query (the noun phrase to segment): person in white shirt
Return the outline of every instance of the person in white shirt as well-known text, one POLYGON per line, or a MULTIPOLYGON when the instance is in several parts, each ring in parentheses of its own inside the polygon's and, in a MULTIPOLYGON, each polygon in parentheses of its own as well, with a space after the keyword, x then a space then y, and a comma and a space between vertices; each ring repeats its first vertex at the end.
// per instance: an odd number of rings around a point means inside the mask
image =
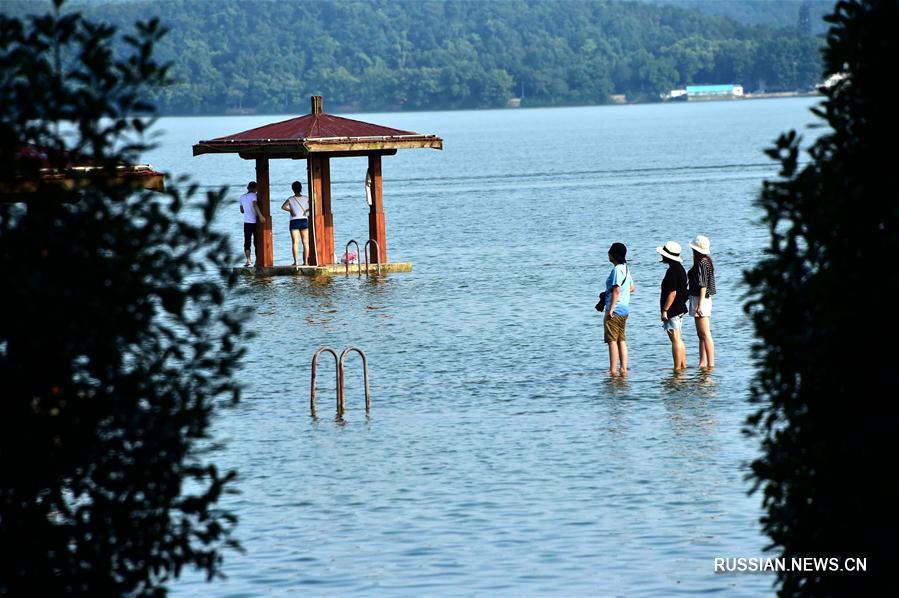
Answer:
POLYGON ((300 239, 302 239, 303 249, 303 260, 302 265, 308 265, 308 230, 309 198, 302 195, 302 185, 298 180, 292 183, 293 196, 287 198, 282 205, 281 209, 290 213, 290 221, 289 230, 292 240, 292 249, 295 267, 299 266, 299 249, 298 244, 300 239))
MULTIPOLYGON (((247 184, 247 192, 240 197, 240 212, 244 214, 244 250, 246 258, 245 267, 251 267, 250 248, 257 236, 257 223, 265 223, 265 218, 259 208, 257 201, 257 184, 254 180, 247 184)), ((255 260, 259 261, 258 250, 255 260)))

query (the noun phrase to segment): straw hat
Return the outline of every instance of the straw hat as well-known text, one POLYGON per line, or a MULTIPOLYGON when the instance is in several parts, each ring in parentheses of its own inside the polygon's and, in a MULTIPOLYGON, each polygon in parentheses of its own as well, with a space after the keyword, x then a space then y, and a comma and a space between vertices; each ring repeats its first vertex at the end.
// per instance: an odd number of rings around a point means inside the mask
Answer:
POLYGON ((656 251, 664 257, 682 263, 681 252, 681 247, 676 241, 667 241, 664 246, 656 248, 656 251))
POLYGON ((710 255, 710 243, 709 239, 705 236, 701 235, 697 235, 689 244, 692 249, 704 255, 710 255))

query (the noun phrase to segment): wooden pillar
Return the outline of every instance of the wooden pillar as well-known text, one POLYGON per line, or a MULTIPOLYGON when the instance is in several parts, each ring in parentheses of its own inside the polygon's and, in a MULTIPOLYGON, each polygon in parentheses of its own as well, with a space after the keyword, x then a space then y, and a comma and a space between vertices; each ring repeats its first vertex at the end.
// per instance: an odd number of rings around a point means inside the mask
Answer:
POLYGON ((270 198, 269 162, 267 158, 258 158, 256 162, 257 204, 262 214, 265 218, 265 223, 257 223, 256 249, 257 267, 273 267, 274 261, 272 223, 270 198))
MULTIPOLYGON (((310 250, 310 260, 315 266, 335 263, 334 250, 333 217, 331 206, 330 173, 329 159, 318 156, 311 156, 307 159, 308 169, 308 186, 312 211, 314 235, 313 246, 310 250)), ((321 96, 311 96, 311 114, 318 115, 322 113, 323 103, 321 96)))
POLYGON ((369 172, 371 179, 371 188, 372 204, 370 208, 369 223, 369 238, 375 240, 378 244, 380 252, 380 263, 387 263, 386 224, 383 208, 381 157, 380 155, 369 155, 368 159, 369 165, 369 172))
POLYGON ((310 250, 310 262, 314 265, 322 265, 327 264, 327 253, 326 249, 328 233, 326 229, 322 196, 322 158, 311 155, 308 159, 308 187, 310 195, 310 205, 312 212, 312 224, 314 231, 310 239, 312 246, 310 250))
POLYGON ((331 204, 331 194, 329 158, 325 157, 319 158, 321 167, 321 194, 322 212, 324 227, 323 244, 323 254, 324 264, 335 264, 335 248, 333 222, 333 216, 331 204))

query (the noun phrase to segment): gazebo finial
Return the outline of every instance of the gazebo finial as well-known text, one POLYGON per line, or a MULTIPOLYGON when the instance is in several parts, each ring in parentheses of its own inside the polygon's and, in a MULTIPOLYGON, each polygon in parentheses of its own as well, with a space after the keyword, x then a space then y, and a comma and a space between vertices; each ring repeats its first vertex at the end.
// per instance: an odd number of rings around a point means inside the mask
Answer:
POLYGON ((323 100, 322 96, 311 96, 311 114, 317 115, 323 113, 323 100))

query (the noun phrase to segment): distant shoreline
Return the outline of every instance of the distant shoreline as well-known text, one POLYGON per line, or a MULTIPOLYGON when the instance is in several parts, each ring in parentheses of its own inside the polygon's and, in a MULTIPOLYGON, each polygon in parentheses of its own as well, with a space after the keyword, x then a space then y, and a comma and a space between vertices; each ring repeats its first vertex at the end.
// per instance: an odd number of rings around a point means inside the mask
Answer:
MULTIPOLYGON (((698 100, 689 102, 685 101, 657 101, 611 102, 600 104, 568 104, 525 106, 514 108, 504 107, 472 108, 403 109, 361 110, 338 106, 336 110, 328 111, 332 114, 389 114, 435 112, 494 111, 513 111, 539 109, 626 106, 647 105, 717 103, 731 101, 795 98, 824 97, 819 91, 811 92, 782 92, 748 93, 741 97, 733 97, 698 100)), ((295 112, 257 112, 248 110, 200 113, 157 113, 155 117, 166 118, 215 117, 246 116, 283 116, 289 114, 305 114, 308 108, 299 106, 295 112)))
POLYGON ((618 105, 650 104, 659 103, 696 103, 719 102, 766 99, 798 98, 802 98, 824 96, 819 91, 800 92, 796 91, 788 92, 772 92, 746 93, 740 96, 735 96, 731 95, 718 97, 714 96, 703 97, 692 100, 684 100, 678 99, 666 100, 659 102, 623 102, 618 105))
POLYGON ((776 98, 799 97, 810 97, 823 96, 823 94, 817 91, 812 91, 808 92, 781 92, 759 93, 746 93, 743 99, 769 99, 776 98))
MULTIPOLYGON (((720 101, 733 100, 747 100, 770 99, 793 98, 803 98, 823 96, 819 91, 797 92, 773 92, 747 93, 742 96, 729 98, 723 98, 720 101)), ((719 101, 716 99, 706 99, 704 100, 696 100, 691 103, 697 103, 705 101, 719 101)))

